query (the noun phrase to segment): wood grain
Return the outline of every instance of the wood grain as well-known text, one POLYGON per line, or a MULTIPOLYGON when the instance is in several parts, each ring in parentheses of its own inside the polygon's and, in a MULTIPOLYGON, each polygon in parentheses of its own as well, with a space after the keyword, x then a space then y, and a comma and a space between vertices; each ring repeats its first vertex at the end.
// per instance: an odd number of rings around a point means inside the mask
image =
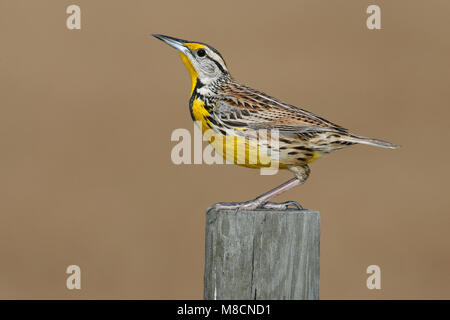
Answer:
POLYGON ((204 299, 319 299, 319 262, 320 240, 320 216, 319 212, 307 210, 288 210, 284 211, 266 210, 245 211, 223 210, 216 210, 209 208, 206 215, 206 244, 204 299))

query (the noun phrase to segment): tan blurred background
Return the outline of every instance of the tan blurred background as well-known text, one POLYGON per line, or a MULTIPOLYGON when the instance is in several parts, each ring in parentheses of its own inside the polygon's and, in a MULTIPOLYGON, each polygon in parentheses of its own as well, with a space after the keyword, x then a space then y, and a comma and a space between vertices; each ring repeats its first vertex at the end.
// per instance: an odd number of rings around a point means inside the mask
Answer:
POLYGON ((233 76, 242 82, 339 123, 357 133, 388 140, 403 146, 398 151, 359 146, 335 153, 312 164, 312 173, 308 183, 277 199, 281 201, 296 200, 308 208, 322 212, 321 255, 321 299, 450 298, 449 132, 450 100, 449 86, 450 26, 448 1, 177 1, 16 1, 0 0, 0 298, 100 298, 201 299, 203 294, 204 236, 205 208, 219 201, 245 201, 291 177, 287 171, 274 176, 260 176, 259 171, 234 166, 174 165, 170 160, 172 130, 179 128, 193 129, 188 109, 190 78, 175 51, 149 35, 155 32, 208 43, 221 51, 233 76), (65 288, 67 266, 73 264, 81 266, 83 289, 70 291, 65 288), (366 7, 371 4, 381 5, 382 30, 371 31, 366 28, 366 7), (81 6, 82 30, 67 30, 65 8, 72 3, 81 6), (382 290, 366 289, 366 267, 372 264, 381 266, 382 290))

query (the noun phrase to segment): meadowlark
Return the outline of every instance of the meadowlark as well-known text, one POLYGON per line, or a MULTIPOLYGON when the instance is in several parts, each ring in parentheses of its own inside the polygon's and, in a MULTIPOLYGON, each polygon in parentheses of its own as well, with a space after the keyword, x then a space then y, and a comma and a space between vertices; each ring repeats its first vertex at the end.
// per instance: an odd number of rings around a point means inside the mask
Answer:
POLYGON ((153 35, 179 51, 182 60, 189 72, 192 82, 191 95, 189 103, 191 118, 200 125, 204 134, 207 130, 214 131, 214 138, 208 139, 217 153, 237 164, 253 168, 261 168, 271 161, 277 161, 279 169, 288 169, 296 176, 279 186, 249 201, 241 202, 219 203, 215 205, 215 209, 232 209, 251 210, 259 208, 284 210, 292 206, 302 208, 297 202, 290 201, 281 203, 268 202, 273 198, 305 182, 309 176, 310 170, 308 164, 326 154, 356 144, 361 144, 394 149, 399 146, 385 141, 356 135, 344 128, 308 111, 283 102, 266 94, 239 83, 231 77, 222 55, 211 46, 201 42, 188 41, 157 34, 153 35), (236 161, 236 145, 244 146, 247 157, 245 161, 236 161), (275 129, 279 138, 275 148, 271 143, 275 129), (256 133, 267 129, 267 134, 263 139, 256 133), (234 139, 234 143, 224 143, 230 137, 234 139), (253 156, 257 161, 246 161, 253 156), (224 137, 223 141, 217 137, 224 137))

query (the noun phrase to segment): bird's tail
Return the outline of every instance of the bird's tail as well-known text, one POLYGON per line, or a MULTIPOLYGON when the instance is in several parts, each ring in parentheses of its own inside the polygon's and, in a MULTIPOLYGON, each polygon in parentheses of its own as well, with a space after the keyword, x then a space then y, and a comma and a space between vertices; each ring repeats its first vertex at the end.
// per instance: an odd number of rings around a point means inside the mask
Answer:
POLYGON ((395 144, 393 144, 389 142, 377 139, 360 136, 355 135, 351 134, 352 135, 348 135, 340 137, 340 140, 353 143, 364 144, 378 147, 394 149, 399 148, 399 146, 395 144))

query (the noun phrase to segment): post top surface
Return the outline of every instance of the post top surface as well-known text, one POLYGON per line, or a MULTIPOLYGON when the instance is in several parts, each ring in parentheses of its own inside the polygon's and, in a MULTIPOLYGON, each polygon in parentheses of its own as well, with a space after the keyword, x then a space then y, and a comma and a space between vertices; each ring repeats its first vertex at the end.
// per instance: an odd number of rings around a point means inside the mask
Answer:
POLYGON ((225 215, 233 214, 236 215, 257 215, 261 214, 266 215, 278 214, 283 215, 293 215, 297 214, 302 215, 306 215, 306 214, 320 217, 320 212, 308 209, 293 209, 280 210, 266 209, 244 210, 217 210, 213 207, 209 207, 206 211, 207 215, 214 213, 216 214, 225 215))

